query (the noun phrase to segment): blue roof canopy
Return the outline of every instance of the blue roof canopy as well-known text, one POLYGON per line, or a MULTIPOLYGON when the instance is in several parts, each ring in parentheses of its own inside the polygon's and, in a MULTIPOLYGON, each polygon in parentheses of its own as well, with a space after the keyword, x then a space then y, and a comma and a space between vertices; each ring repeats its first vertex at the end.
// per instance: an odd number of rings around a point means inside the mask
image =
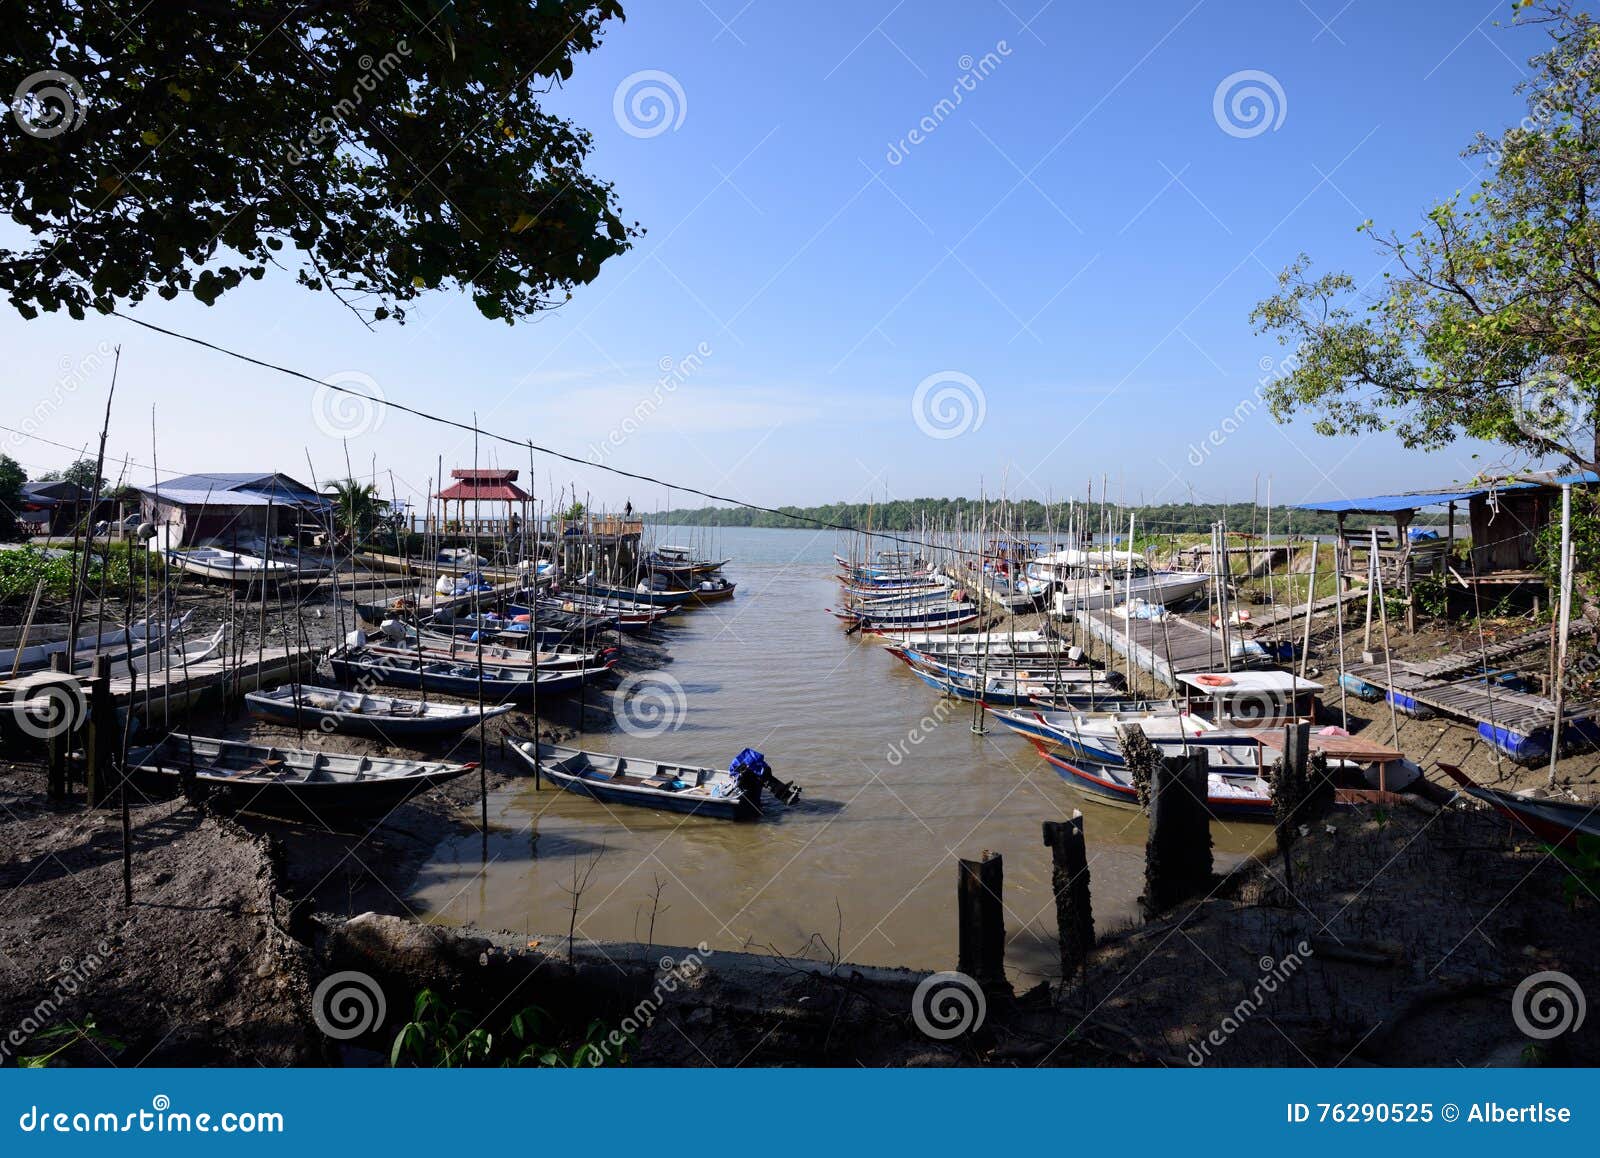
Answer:
POLYGON ((1545 482, 1526 480, 1506 481, 1465 490, 1441 490, 1408 492, 1355 499, 1345 499, 1299 504, 1297 509, 1335 513, 1353 513, 1374 514, 1395 513, 1471 499, 1499 492, 1566 485, 1590 485, 1600 482, 1600 476, 1591 471, 1561 476, 1552 476, 1545 482))

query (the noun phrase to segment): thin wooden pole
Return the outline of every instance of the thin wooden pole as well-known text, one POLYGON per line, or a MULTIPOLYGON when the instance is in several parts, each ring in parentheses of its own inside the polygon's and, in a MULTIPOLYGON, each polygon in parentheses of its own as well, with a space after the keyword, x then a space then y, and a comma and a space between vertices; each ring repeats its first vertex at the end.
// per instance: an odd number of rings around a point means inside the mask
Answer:
POLYGON ((1574 554, 1571 538, 1571 485, 1563 483, 1562 488, 1560 577, 1556 674, 1553 689, 1554 713, 1548 783, 1552 786, 1556 783, 1557 766, 1560 758, 1565 677, 1569 636, 1574 563, 1574 554))

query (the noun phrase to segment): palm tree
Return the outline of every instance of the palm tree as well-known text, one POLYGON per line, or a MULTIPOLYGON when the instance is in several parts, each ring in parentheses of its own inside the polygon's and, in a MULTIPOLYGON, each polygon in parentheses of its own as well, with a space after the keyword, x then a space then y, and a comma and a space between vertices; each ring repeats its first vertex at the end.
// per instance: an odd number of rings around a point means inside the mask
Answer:
POLYGON ((369 532, 376 518, 380 504, 375 486, 361 483, 354 479, 348 478, 328 483, 329 498, 334 503, 334 518, 341 533, 356 542, 369 532))

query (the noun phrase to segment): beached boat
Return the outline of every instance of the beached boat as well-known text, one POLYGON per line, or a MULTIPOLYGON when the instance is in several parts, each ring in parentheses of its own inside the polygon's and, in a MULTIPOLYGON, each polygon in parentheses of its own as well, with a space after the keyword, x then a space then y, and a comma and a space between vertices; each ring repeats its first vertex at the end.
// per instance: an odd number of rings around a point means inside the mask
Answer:
MULTIPOLYGON (((365 686, 373 683, 475 699, 480 690, 480 669, 476 663, 418 660, 413 656, 371 654, 366 648, 348 649, 340 648, 328 658, 336 675, 342 680, 365 686)), ((485 665, 481 672, 481 687, 486 702, 530 701, 535 695, 561 694, 572 691, 612 670, 609 664, 570 671, 537 671, 527 667, 485 665)))
POLYGON ((892 646, 886 650, 907 665, 914 676, 943 695, 965 701, 1011 707, 1044 703, 1057 707, 1091 708, 1125 704, 1122 678, 1116 674, 1078 669, 1085 674, 1070 673, 1062 678, 1022 678, 1017 675, 997 676, 966 674, 915 658, 904 647, 892 646))
POLYGON ((224 550, 214 547, 196 547, 187 549, 168 548, 165 553, 166 564, 203 579, 235 584, 270 584, 298 576, 297 568, 286 563, 267 559, 241 552, 224 550))
POLYGON ((199 783, 224 791, 243 808, 278 814, 308 814, 315 819, 338 813, 380 814, 394 808, 416 794, 459 777, 477 766, 415 759, 385 759, 196 737, 174 732, 155 745, 128 753, 130 770, 174 782, 191 773, 199 783))
POLYGON ((1065 618, 1080 610, 1095 610, 1116 605, 1129 599, 1142 600, 1150 604, 1178 604, 1205 589, 1214 579, 1209 573, 1155 570, 1142 554, 1127 551, 1067 549, 1033 558, 1027 565, 1026 578, 1035 582, 1030 591, 1044 583, 1053 594, 1054 613, 1065 618))
POLYGON ((315 686, 290 684, 268 691, 255 691, 244 697, 252 716, 291 727, 373 737, 390 741, 457 734, 479 722, 512 711, 512 704, 486 706, 480 717, 476 704, 428 702, 315 686))
MULTIPOLYGON (((169 623, 140 620, 131 625, 80 631, 73 657, 73 668, 84 666, 97 654, 103 654, 114 664, 124 663, 128 658, 140 656, 161 645, 168 636, 183 629, 192 617, 192 611, 187 611, 169 623)), ((61 637, 0 650, 0 677, 32 673, 49 667, 55 655, 66 655, 70 642, 62 632, 61 637)))
POLYGON ((487 666, 525 668, 537 667, 542 671, 566 671, 610 665, 622 656, 619 648, 587 650, 538 648, 537 652, 529 648, 483 643, 452 636, 437 636, 428 632, 419 644, 414 637, 391 641, 386 637, 369 640, 365 650, 372 654, 476 665, 481 660, 487 666))
MULTIPOLYGON (((154 647, 134 657, 124 653, 111 659, 108 671, 112 677, 125 676, 131 672, 140 675, 147 675, 171 669, 181 672, 186 665, 199 663, 210 658, 220 649, 226 637, 227 629, 225 625, 217 628, 211 635, 178 648, 154 647)), ((80 675, 88 673, 92 662, 80 658, 74 672, 80 675)))
POLYGON ((1552 845, 1567 845, 1582 837, 1600 838, 1600 804, 1587 804, 1547 797, 1539 797, 1512 793, 1481 787, 1457 766, 1441 763, 1437 766, 1469 795, 1488 804, 1530 834, 1552 845))
MULTIPOLYGON (((1071 784, 1109 803, 1123 807, 1140 808, 1138 792, 1126 767, 1103 765, 1074 760, 1045 741, 1035 739, 1033 743, 1045 761, 1071 784)), ((1270 785, 1262 775, 1245 772, 1239 775, 1213 771, 1208 774, 1206 807, 1214 818, 1269 822, 1274 819, 1270 785)))
POLYGON ((511 749, 541 777, 547 777, 564 789, 610 804, 621 804, 723 819, 755 819, 763 814, 762 799, 767 791, 785 803, 793 803, 801 791, 774 778, 760 754, 745 748, 727 770, 653 761, 542 743, 519 737, 511 739, 511 749))

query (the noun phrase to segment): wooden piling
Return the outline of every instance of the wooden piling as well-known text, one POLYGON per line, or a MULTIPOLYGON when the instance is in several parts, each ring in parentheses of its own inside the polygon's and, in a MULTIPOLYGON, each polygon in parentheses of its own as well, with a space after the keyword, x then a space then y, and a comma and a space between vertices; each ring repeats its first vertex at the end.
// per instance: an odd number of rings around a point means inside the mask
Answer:
POLYGON ((93 657, 87 687, 87 707, 84 749, 85 753, 85 783, 86 805, 92 809, 101 803, 108 786, 112 755, 119 745, 119 734, 114 703, 110 691, 109 660, 104 654, 97 654, 93 657))
POLYGON ((1212 877, 1212 860, 1207 801, 1209 758, 1204 747, 1185 754, 1161 758, 1155 765, 1151 786, 1149 835, 1147 840, 1145 893, 1140 901, 1148 917, 1158 914, 1210 888, 1212 877))
POLYGON ((1005 942, 1003 902, 1003 860, 1000 854, 985 850, 978 861, 962 859, 958 861, 958 970, 972 978, 985 990, 1010 990, 1004 968, 1005 942))
MULTIPOLYGON (((68 765, 72 739, 70 730, 57 730, 47 740, 47 795, 53 801, 63 801, 68 797, 69 786, 68 765)), ((67 653, 54 653, 50 661, 51 670, 58 673, 65 673, 69 671, 71 661, 67 653)), ((69 637, 69 650, 72 642, 69 637)))
POLYGON ((1069 821, 1043 821, 1043 842, 1052 852, 1052 885, 1058 921, 1058 936, 1063 984, 1080 972, 1094 943, 1094 934, 1089 871, 1086 852, 1084 816, 1075 809, 1069 821))

